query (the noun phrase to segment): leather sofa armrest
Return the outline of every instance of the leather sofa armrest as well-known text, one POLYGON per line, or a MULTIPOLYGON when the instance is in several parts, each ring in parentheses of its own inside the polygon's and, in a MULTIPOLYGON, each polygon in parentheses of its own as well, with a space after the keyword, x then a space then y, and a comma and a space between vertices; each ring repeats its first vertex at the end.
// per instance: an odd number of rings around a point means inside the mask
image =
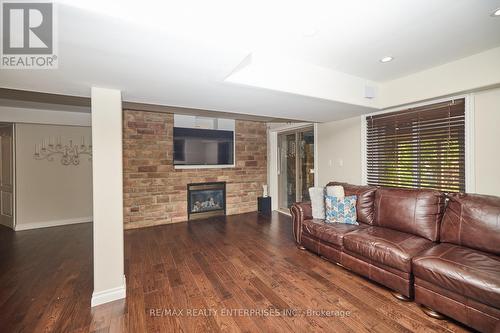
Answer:
POLYGON ((305 220, 312 219, 312 210, 310 202, 302 202, 300 203, 295 203, 291 206, 290 211, 292 216, 293 226, 293 230, 294 238, 297 244, 301 245, 302 224, 305 220))

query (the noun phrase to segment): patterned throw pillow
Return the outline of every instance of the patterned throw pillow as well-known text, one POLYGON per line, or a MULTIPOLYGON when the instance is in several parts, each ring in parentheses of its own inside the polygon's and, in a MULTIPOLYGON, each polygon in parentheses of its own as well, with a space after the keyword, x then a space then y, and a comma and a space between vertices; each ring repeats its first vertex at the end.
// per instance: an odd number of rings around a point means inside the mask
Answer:
POLYGON ((356 225, 360 224, 356 221, 356 196, 347 196, 343 198, 336 197, 332 196, 325 196, 326 219, 325 223, 337 223, 352 224, 356 225))

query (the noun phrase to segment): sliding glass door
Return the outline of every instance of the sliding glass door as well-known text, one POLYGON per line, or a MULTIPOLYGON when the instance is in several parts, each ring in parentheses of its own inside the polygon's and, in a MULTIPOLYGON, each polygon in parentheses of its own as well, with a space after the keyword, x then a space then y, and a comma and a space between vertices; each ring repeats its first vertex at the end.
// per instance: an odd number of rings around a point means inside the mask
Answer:
POLYGON ((278 176, 279 186, 279 209, 288 209, 296 200, 296 192, 297 184, 296 180, 297 176, 296 168, 297 162, 297 147, 296 145, 297 137, 296 133, 286 133, 278 135, 279 148, 278 150, 280 155, 279 162, 278 176))
POLYGON ((309 196, 308 189, 314 185, 314 131, 312 127, 308 127, 292 131, 285 132, 278 135, 278 152, 279 156, 278 167, 279 199, 279 209, 286 210, 295 202, 309 200, 309 196))

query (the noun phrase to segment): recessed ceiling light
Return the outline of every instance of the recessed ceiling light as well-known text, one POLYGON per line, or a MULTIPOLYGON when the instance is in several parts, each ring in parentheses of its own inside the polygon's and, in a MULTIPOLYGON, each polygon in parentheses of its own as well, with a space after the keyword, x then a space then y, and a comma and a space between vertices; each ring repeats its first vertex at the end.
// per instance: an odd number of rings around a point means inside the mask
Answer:
POLYGON ((392 61, 394 58, 391 56, 387 56, 382 58, 381 57, 380 62, 385 63, 392 61))
POLYGON ((490 15, 493 17, 500 17, 500 8, 498 8, 490 15))

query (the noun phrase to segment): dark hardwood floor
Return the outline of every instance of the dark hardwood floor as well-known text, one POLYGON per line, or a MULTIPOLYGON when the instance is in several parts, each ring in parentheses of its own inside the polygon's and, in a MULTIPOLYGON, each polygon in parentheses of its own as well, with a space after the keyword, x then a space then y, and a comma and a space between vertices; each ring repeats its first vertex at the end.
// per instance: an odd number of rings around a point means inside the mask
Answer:
POLYGON ((385 289, 305 251, 297 250, 292 239, 290 217, 276 214, 270 219, 251 213, 241 215, 126 231, 125 236, 125 262, 127 282, 127 301, 118 301, 90 309, 90 299, 92 291, 92 224, 84 224, 19 232, 0 227, 0 332, 281 332, 464 332, 468 330, 454 322, 434 320, 423 314, 416 304, 398 301, 385 289))
POLYGON ((67 226, 15 232, 0 225, 0 332, 68 332, 81 327, 87 327, 92 320, 90 309, 90 298, 93 289, 92 282, 92 225, 89 223, 67 226))

